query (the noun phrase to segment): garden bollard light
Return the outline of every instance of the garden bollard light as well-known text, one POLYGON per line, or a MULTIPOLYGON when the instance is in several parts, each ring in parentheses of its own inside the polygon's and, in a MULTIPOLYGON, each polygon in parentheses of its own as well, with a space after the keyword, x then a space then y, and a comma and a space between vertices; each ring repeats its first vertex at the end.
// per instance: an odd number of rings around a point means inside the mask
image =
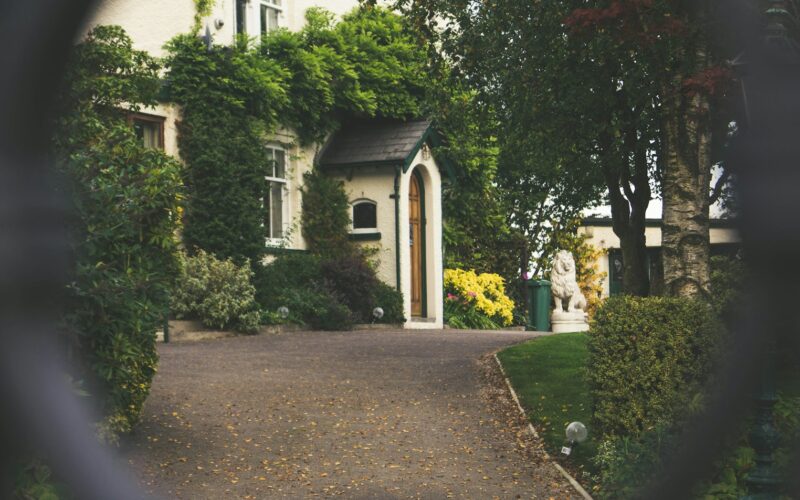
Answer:
POLYGON ((581 422, 575 421, 566 426, 566 437, 569 442, 569 446, 562 446, 561 453, 568 456, 570 455, 574 446, 585 441, 588 435, 587 428, 581 422))

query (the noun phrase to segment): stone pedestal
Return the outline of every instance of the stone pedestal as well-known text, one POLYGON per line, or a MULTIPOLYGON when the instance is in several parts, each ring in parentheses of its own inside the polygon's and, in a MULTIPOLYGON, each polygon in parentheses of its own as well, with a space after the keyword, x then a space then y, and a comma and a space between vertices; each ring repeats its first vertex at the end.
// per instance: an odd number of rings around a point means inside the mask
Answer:
POLYGON ((581 309, 573 312, 557 311, 553 311, 551 316, 552 332, 555 333, 580 332, 587 331, 589 330, 589 325, 586 314, 581 309))

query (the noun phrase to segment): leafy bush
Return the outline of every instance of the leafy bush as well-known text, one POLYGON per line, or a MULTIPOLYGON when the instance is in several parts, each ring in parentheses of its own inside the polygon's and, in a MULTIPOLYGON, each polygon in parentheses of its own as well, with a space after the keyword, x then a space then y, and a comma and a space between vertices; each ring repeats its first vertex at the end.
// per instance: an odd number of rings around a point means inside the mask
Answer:
POLYGON ((725 322, 732 321, 734 312, 741 307, 743 299, 743 288, 748 275, 746 267, 741 259, 721 255, 710 257, 711 271, 710 277, 711 283, 711 303, 714 310, 725 322))
POLYGON ((505 287, 503 278, 496 274, 485 273, 477 274, 473 270, 445 269, 444 274, 444 287, 446 295, 445 306, 445 319, 451 326, 464 325, 468 328, 489 328, 493 325, 509 326, 513 320, 514 303, 505 293, 505 287))
POLYGON ((56 500, 72 498, 67 489, 61 484, 54 481, 50 469, 43 463, 39 460, 33 460, 21 466, 16 472, 13 498, 24 500, 56 500))
POLYGON ((355 252, 336 259, 326 259, 321 263, 323 277, 327 288, 334 292, 353 313, 354 320, 358 322, 368 322, 372 320, 372 311, 377 304, 375 300, 376 290, 379 281, 374 271, 360 252, 355 252))
POLYGON ((180 198, 182 194, 181 165, 161 152, 145 148, 126 120, 127 110, 135 111, 146 105, 154 105, 160 84, 158 62, 143 52, 134 50, 130 39, 120 27, 102 26, 94 29, 83 42, 74 48, 63 87, 58 98, 58 114, 55 120, 52 150, 73 203, 75 214, 71 231, 76 263, 71 273, 64 327, 76 348, 76 358, 83 360, 83 372, 77 378, 97 382, 88 386, 106 418, 99 426, 101 435, 113 441, 119 432, 127 432, 138 421, 156 369, 157 360, 155 332, 163 323, 168 303, 168 289, 178 272, 176 232, 180 198))
POLYGON ((644 433, 635 439, 628 436, 618 437, 608 437, 602 441, 593 460, 599 471, 596 481, 599 485, 597 491, 593 493, 595 497, 606 499, 627 499, 636 497, 637 490, 648 483, 656 474, 664 459, 675 447, 675 438, 661 427, 657 427, 644 433))
POLYGON ((444 300, 444 320, 449 327, 460 329, 480 329, 493 330, 501 327, 464 298, 448 293, 444 300))
POLYGON ((254 297, 255 289, 251 283, 252 273, 248 262, 239 267, 231 260, 220 260, 200 249, 195 256, 181 256, 181 274, 172 293, 171 311, 179 318, 199 319, 206 327, 221 329, 231 328, 245 332, 256 332, 259 326, 260 316, 254 297))
POLYGON ((403 296, 401 292, 390 286, 382 282, 378 281, 374 290, 374 299, 376 306, 381 307, 384 312, 383 317, 375 322, 386 324, 401 324, 405 322, 403 296))
POLYGON ((276 311, 281 307, 287 307, 289 311, 288 321, 296 324, 307 325, 314 329, 331 330, 346 330, 352 328, 353 316, 349 309, 341 302, 341 298, 330 289, 330 285, 323 277, 323 263, 319 257, 308 253, 281 255, 263 269, 259 277, 257 297, 263 308, 270 311, 276 311))
POLYGON ((356 249, 349 240, 348 234, 351 221, 349 214, 349 203, 347 195, 344 190, 342 181, 329 177, 317 169, 304 173, 304 185, 302 189, 302 234, 308 245, 309 251, 314 254, 329 256, 349 256, 355 253, 356 249))
POLYGON ((257 296, 260 304, 269 311, 275 311, 283 305, 289 308, 289 321, 324 330, 344 330, 352 328, 354 322, 372 322, 372 308, 379 305, 385 310, 381 323, 404 323, 402 295, 379 281, 361 254, 325 259, 309 253, 282 255, 265 267, 259 279, 257 296))
POLYGON ((354 323, 351 311, 341 303, 339 298, 324 287, 304 286, 295 286, 285 289, 281 295, 277 307, 286 306, 290 312, 290 320, 295 323, 306 325, 316 330, 325 330, 334 331, 351 329, 354 323))
POLYGON ((687 299, 658 297, 640 298, 621 296, 609 298, 597 312, 591 328, 589 344, 588 379, 594 407, 593 418, 597 432, 602 434, 636 437, 645 431, 660 425, 670 428, 696 402, 702 387, 714 368, 721 328, 710 307, 705 304, 687 299))

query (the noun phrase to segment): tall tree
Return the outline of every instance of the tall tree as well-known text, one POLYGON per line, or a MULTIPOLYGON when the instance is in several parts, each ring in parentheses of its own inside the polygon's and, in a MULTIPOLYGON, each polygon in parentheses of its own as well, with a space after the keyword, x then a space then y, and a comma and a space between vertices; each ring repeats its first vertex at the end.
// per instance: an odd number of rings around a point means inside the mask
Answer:
POLYGON ((656 157, 650 153, 659 141, 656 124, 658 103, 651 94, 642 91, 642 81, 649 82, 653 73, 647 61, 640 61, 618 39, 585 29, 590 25, 566 22, 575 9, 587 6, 586 1, 528 2, 501 0, 490 4, 445 0, 400 0, 405 11, 454 69, 496 111, 499 154, 497 182, 508 199, 511 226, 522 231, 529 246, 527 253, 534 256, 562 222, 570 220, 584 208, 601 201, 603 189, 607 190, 614 220, 614 230, 621 239, 625 263, 625 288, 628 293, 646 295, 649 288, 645 263, 644 216, 651 194, 649 173, 655 169, 656 157))
POLYGON ((668 295, 708 298, 710 282, 709 257, 709 209, 712 196, 710 192, 711 174, 726 136, 729 116, 723 105, 725 92, 731 76, 724 62, 731 54, 725 52, 714 26, 720 15, 717 3, 706 0, 683 1, 665 0, 610 0, 592 7, 575 10, 569 19, 572 24, 592 32, 595 37, 610 37, 632 54, 637 62, 651 62, 652 74, 639 90, 653 97, 657 104, 660 147, 652 149, 660 161, 661 193, 663 200, 662 244, 665 288, 668 295))

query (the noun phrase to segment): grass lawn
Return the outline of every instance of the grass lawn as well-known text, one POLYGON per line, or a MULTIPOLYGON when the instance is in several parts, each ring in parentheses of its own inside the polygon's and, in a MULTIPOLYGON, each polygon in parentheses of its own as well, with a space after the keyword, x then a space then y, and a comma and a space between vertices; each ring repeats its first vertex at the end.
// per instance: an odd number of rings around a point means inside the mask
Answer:
POLYGON ((539 338, 501 351, 498 356, 533 425, 544 441, 550 454, 574 465, 573 469, 594 473, 590 460, 595 453, 597 444, 593 438, 590 419, 591 415, 591 404, 588 388, 584 378, 584 369, 588 355, 587 348, 588 335, 584 333, 567 333, 539 338), (565 430, 568 423, 578 420, 585 424, 590 432, 587 441, 574 448, 570 457, 566 457, 559 452, 565 444, 565 430))

